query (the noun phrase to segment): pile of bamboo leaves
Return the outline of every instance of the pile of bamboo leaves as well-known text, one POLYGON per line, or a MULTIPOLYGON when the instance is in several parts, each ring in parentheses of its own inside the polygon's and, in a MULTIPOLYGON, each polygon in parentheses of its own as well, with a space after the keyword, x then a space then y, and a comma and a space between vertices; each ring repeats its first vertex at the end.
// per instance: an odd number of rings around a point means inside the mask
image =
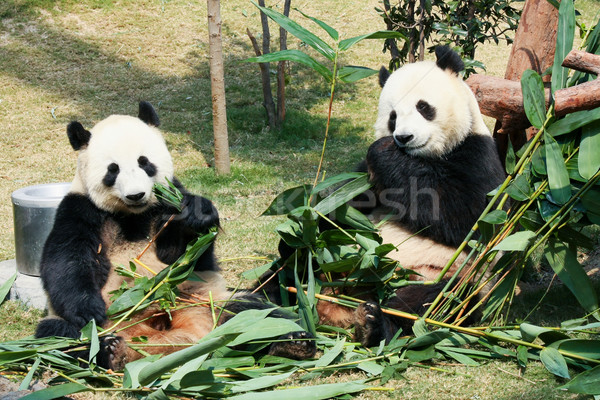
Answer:
MULTIPOLYGON (((511 359, 523 368, 532 360, 540 360, 551 373, 568 380, 562 388, 573 392, 600 396, 600 315, 597 295, 577 256, 577 249, 593 247, 585 227, 600 223, 600 109, 576 112, 559 119, 546 106, 541 78, 531 70, 522 77, 526 114, 539 132, 518 154, 509 152, 506 181, 492 194, 490 204, 460 248, 467 251, 473 268, 462 272, 466 279, 453 278, 423 317, 390 310, 385 311, 415 321, 413 332, 399 332, 391 342, 367 349, 352 341, 352 331, 319 325, 315 305, 319 299, 356 307, 360 300, 346 297, 323 299, 320 289, 330 286, 365 286, 377 292, 382 303, 399 287, 410 284, 407 271, 385 256, 397 247, 382 242, 377 229, 369 219, 346 203, 371 186, 364 174, 344 174, 323 180, 317 185, 304 185, 281 192, 264 214, 289 217, 276 230, 295 253, 286 260, 277 260, 244 274, 244 278, 254 280, 270 269, 277 271, 285 306, 297 314, 297 321, 269 317, 270 310, 247 310, 218 327, 219 304, 198 302, 192 306, 211 307, 215 316, 215 329, 203 339, 167 356, 151 355, 127 364, 123 373, 104 370, 94 362, 103 336, 118 333, 118 329, 132 314, 152 304, 160 304, 166 312, 191 305, 180 301, 177 284, 190 277, 195 261, 215 237, 214 231, 198 239, 174 265, 150 279, 136 275, 135 264, 119 270, 134 279, 133 285, 121 288, 109 312, 114 322, 113 328, 100 329, 92 322, 83 329, 80 340, 56 338, 26 339, 0 343, 0 370, 20 377, 22 390, 43 374, 52 376, 47 389, 31 393, 25 399, 51 399, 79 392, 122 392, 150 399, 165 399, 170 396, 185 397, 251 399, 325 399, 371 390, 386 390, 387 381, 399 378, 408 367, 428 368, 433 363, 445 360, 475 366, 492 359, 511 359), (527 261, 535 251, 542 251, 550 267, 575 296, 588 316, 565 322, 557 327, 541 327, 526 323, 509 326, 509 308, 527 261), (267 355, 263 350, 281 335, 303 329, 315 334, 319 357, 315 360, 296 361, 267 355), (342 371, 362 371, 362 380, 339 383, 322 383, 332 374, 342 371), (461 322, 475 309, 483 313, 482 327, 464 327, 461 322), (89 348, 88 359, 73 358, 73 350, 89 348), (340 273, 345 277, 341 282, 333 278, 340 273), (296 282, 292 289, 284 285, 289 281, 296 282), (579 372, 573 378, 569 368, 579 372), (329 229, 321 229, 325 220, 329 229)), ((560 2, 560 20, 555 64, 552 73, 552 91, 596 78, 567 70, 559 65, 572 46, 575 29, 575 14, 571 0, 560 2)), ((583 45, 589 53, 600 54, 600 25, 584 35, 583 45)), ((131 345, 140 351, 151 344, 140 338, 131 345)), ((10 285, 0 286, 0 298, 4 298, 10 285)))

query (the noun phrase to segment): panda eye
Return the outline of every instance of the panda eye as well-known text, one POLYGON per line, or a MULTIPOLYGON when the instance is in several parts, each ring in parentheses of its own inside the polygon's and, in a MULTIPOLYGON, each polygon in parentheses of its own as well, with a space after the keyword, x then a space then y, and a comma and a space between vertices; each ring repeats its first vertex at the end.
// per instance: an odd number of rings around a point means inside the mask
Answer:
POLYGON ((436 111, 434 107, 429 104, 429 103, 423 100, 419 100, 416 106, 417 111, 423 116, 426 120, 431 121, 435 118, 436 114, 436 111))
POLYGON ((151 177, 155 176, 157 172, 157 169, 155 165, 149 161, 149 159, 145 156, 140 156, 137 161, 140 168, 145 171, 148 176, 151 177))
POLYGON ((107 170, 109 173, 113 174, 117 174, 119 171, 119 167, 116 163, 112 163, 108 165, 107 170))
POLYGON ((107 166, 107 171, 103 179, 103 184, 109 187, 112 187, 115 183, 120 170, 118 165, 116 163, 112 163, 107 166))
POLYGON ((388 130, 392 133, 394 132, 396 123, 397 115, 395 111, 393 110, 392 110, 389 116, 388 123, 388 130))

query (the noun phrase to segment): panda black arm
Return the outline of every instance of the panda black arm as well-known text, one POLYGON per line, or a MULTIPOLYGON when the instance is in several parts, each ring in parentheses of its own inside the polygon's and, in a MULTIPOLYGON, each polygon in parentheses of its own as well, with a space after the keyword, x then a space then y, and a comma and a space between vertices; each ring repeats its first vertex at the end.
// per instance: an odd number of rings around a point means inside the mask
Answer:
POLYGON ((393 214, 392 221, 400 224, 413 231, 445 244, 455 246, 462 241, 487 204, 486 194, 497 186, 504 178, 492 137, 478 135, 470 135, 455 149, 441 158, 432 158, 410 155, 396 146, 392 137, 381 138, 370 146, 367 156, 370 178, 373 184, 379 206, 385 211, 393 214))
MULTIPOLYGON (((161 208, 162 218, 158 219, 158 225, 164 224, 172 214, 176 213, 174 220, 166 227, 156 240, 157 254, 160 260, 168 264, 175 262, 185 251, 187 244, 198 237, 200 235, 208 233, 211 228, 219 227, 219 217, 216 209, 211 201, 201 196, 194 195, 187 191, 177 179, 173 179, 174 185, 179 189, 183 196, 181 213, 177 213, 170 207, 165 206, 161 208)), ((197 262, 196 270, 217 270, 216 262, 214 256, 214 247, 211 245, 197 262)))
MULTIPOLYGON (((71 193, 64 197, 57 210, 54 226, 45 244, 41 261, 41 278, 53 310, 77 331, 94 318, 99 325, 106 320, 105 305, 100 291, 106 282, 111 266, 102 246, 101 231, 106 215, 94 205, 88 197, 71 193)), ((43 332, 47 336, 60 333, 56 332, 43 332)))

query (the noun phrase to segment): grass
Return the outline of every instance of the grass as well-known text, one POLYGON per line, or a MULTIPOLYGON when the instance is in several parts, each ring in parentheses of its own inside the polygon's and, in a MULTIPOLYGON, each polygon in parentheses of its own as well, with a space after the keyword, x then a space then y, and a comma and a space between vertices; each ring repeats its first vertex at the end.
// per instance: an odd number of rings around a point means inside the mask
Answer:
MULTIPOLYGON (((211 111, 205 2, 174 0, 111 1, 107 0, 3 0, 0 4, 0 144, 3 150, 0 161, 0 210, 0 260, 14 258, 12 215, 10 193, 18 188, 39 183, 69 181, 74 173, 76 157, 68 143, 64 127, 75 118, 88 127, 112 113, 135 114, 139 100, 148 100, 157 107, 165 135, 174 158, 177 175, 189 189, 213 199, 221 214, 223 229, 217 248, 218 257, 238 259, 220 263, 230 284, 236 286, 239 273, 275 256, 278 240, 273 229, 281 219, 259 216, 279 191, 312 180, 316 171, 324 130, 329 89, 315 73, 295 64, 289 67, 288 116, 282 131, 271 131, 266 127, 257 65, 242 62, 254 54, 244 30, 248 27, 257 35, 260 31, 258 13, 248 0, 229 0, 221 2, 232 175, 216 177, 213 170, 211 111)), ((452 373, 442 373, 425 369, 410 369, 404 377, 391 383, 397 392, 385 394, 363 394, 360 398, 430 398, 515 399, 578 398, 552 390, 559 383, 538 364, 528 368, 523 379, 502 371, 517 373, 515 364, 497 361, 482 368, 446 366, 452 373)), ((339 86, 324 168, 329 175, 349 170, 361 159, 371 141, 379 91, 375 76, 355 84, 339 86)), ((379 0, 331 0, 326 3, 302 0, 292 5, 333 25, 345 38, 384 27, 375 10, 379 0)), ((31 334, 39 314, 10 301, 0 307, 0 340, 31 334)), ((344 62, 377 68, 388 63, 388 55, 382 53, 380 41, 365 41, 344 54, 344 62)), ((503 76, 510 48, 502 44, 482 47, 477 56, 488 65, 488 74, 503 76)), ((596 0, 576 2, 589 25, 600 3, 596 0)), ((290 38, 289 48, 298 48, 303 45, 290 38)), ((292 18, 301 19, 298 13, 292 12, 292 18)), ((272 36, 278 37, 273 25, 272 36)))

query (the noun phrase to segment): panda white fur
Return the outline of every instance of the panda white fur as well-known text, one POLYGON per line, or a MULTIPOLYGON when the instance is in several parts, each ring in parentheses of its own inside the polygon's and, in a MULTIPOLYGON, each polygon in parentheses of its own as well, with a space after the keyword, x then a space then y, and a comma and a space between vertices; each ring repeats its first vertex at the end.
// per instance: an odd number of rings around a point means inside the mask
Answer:
MULTIPOLYGON (((493 138, 483 122, 475 97, 458 74, 465 68, 458 54, 447 47, 437 47, 436 52, 437 62, 424 61, 406 65, 391 74, 382 67, 379 78, 382 89, 375 128, 376 141, 369 147, 366 158, 358 169, 368 173, 372 189, 353 201, 353 205, 371 217, 375 223, 388 219, 381 229, 382 242, 395 244, 398 248, 387 256, 399 261, 401 266, 417 273, 412 279, 429 280, 437 277, 487 205, 487 194, 503 182, 504 175, 493 138)), ((321 322, 355 326, 356 339, 367 345, 376 345, 382 339, 390 339, 399 328, 410 326, 408 321, 385 318, 376 302, 363 303, 355 312, 320 301, 318 309, 321 322)), ((424 312, 424 304, 433 299, 440 289, 440 284, 429 286, 409 286, 398 290, 396 294, 385 306, 417 314, 424 312)), ((452 274, 465 258, 462 254, 448 274, 452 274)))
MULTIPOLYGON (((78 154, 76 174, 70 191, 59 205, 54 225, 45 245, 41 261, 41 276, 50 304, 50 316, 40 321, 36 330, 36 337, 57 336, 78 338, 80 329, 93 319, 100 326, 108 326, 106 310, 111 303, 109 292, 119 288, 126 278, 115 273, 115 265, 126 265, 137 256, 174 213, 175 217, 163 230, 140 260, 156 273, 177 260, 184 252, 189 242, 219 225, 218 211, 208 199, 188 193, 174 177, 172 160, 158 127, 159 119, 153 107, 148 102, 140 102, 138 118, 116 114, 99 122, 89 132, 78 122, 69 123, 67 130, 69 141, 78 154), (181 213, 157 200, 153 190, 154 183, 167 184, 167 179, 174 182, 183 195, 181 213)), ((141 355, 127 346, 127 340, 137 336, 147 336, 150 343, 165 345, 146 348, 149 353, 168 353, 179 349, 172 344, 195 342, 213 329, 213 318, 210 308, 197 306, 171 312, 170 317, 163 314, 119 332, 119 336, 103 339, 98 364, 117 370, 141 355)), ((232 296, 219 273, 212 244, 196 263, 194 271, 204 282, 185 282, 179 287, 182 292, 207 300, 209 290, 214 301, 229 300, 232 296)), ((274 354, 298 357, 308 357, 314 355, 314 344, 306 341, 297 341, 270 349, 274 354)), ((249 308, 264 308, 269 307, 247 293, 241 293, 223 307, 234 313, 249 308)), ((150 308, 135 318, 141 321, 153 315, 158 309, 150 308)), ((148 276, 153 274, 141 267, 136 272, 148 276)), ((221 323, 232 314, 224 311, 221 323)), ((305 331, 292 336, 305 336, 305 331)))

